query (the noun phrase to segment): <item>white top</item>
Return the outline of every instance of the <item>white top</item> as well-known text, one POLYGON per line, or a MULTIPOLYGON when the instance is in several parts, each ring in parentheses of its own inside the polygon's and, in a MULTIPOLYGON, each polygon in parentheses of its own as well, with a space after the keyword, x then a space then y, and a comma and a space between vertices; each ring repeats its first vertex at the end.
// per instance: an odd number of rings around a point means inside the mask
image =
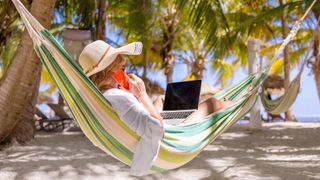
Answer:
POLYGON ((159 150, 160 142, 163 136, 163 128, 158 120, 150 116, 150 114, 143 105, 136 99, 132 93, 119 89, 114 88, 108 90, 103 94, 106 99, 111 103, 111 105, 120 118, 126 125, 137 133, 141 138, 134 152, 133 160, 131 166, 130 174, 136 176, 142 176, 150 173, 150 168, 157 156, 159 150))

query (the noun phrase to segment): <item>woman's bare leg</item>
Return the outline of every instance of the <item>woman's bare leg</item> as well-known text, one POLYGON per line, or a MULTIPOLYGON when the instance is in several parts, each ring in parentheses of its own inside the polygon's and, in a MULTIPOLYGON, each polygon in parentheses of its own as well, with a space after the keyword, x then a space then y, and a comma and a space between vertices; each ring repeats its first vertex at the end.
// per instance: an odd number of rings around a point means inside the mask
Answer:
POLYGON ((188 116, 184 122, 184 123, 189 124, 187 123, 192 123, 200 121, 204 118, 213 113, 226 107, 231 105, 231 102, 229 101, 220 101, 214 98, 210 98, 200 104, 197 111, 193 112, 190 116, 188 116))
POLYGON ((157 97, 157 98, 153 103, 156 109, 159 113, 163 111, 164 97, 164 95, 161 95, 157 97))

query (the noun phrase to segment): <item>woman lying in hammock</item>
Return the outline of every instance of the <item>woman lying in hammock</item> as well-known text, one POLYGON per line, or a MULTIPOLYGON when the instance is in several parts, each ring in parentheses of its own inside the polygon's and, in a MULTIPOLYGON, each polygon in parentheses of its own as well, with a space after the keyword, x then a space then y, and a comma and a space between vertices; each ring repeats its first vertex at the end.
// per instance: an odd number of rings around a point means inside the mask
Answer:
MULTIPOLYGON (((137 55, 141 54, 142 48, 142 44, 139 42, 132 43, 119 48, 114 48, 103 41, 99 40, 87 45, 79 57, 79 62, 87 76, 91 79, 111 105, 122 121, 123 121, 141 137, 138 145, 135 151, 131 168, 131 175, 144 175, 149 169, 158 151, 160 141, 163 136, 163 119, 160 114, 163 106, 163 97, 159 97, 153 104, 146 91, 145 85, 142 79, 133 74, 125 75, 123 71, 126 62, 123 55, 137 55), (118 78, 122 76, 124 79, 118 78)), ((230 101, 220 101, 214 98, 210 98, 199 105, 199 109, 185 119, 185 123, 191 123, 196 122, 213 113, 230 105, 230 101)))

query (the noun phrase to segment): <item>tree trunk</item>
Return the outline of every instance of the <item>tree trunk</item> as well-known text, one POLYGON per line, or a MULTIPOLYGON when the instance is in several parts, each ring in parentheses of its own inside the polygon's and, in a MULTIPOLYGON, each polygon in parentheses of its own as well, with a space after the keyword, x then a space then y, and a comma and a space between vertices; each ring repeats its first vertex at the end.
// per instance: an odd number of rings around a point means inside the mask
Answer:
POLYGON ((147 50, 143 50, 142 54, 143 52, 143 72, 142 77, 143 79, 147 79, 147 73, 148 67, 147 67, 149 55, 148 56, 148 51, 147 50))
POLYGON ((168 56, 164 59, 165 63, 165 71, 166 79, 167 83, 169 83, 173 81, 172 79, 173 71, 174 61, 172 57, 170 56, 168 56))
MULTIPOLYGON (((285 90, 286 92, 289 87, 290 83, 290 59, 289 54, 290 56, 290 51, 288 45, 287 45, 284 50, 284 83, 285 90)), ((281 19, 282 29, 282 34, 284 40, 288 35, 290 32, 290 31, 287 20, 287 9, 285 8, 282 15, 281 19)), ((285 113, 285 119, 289 121, 294 121, 294 116, 291 110, 290 109, 286 112, 285 113)), ((282 5, 286 4, 286 0, 279 0, 280 4, 282 5)))
POLYGON ((160 54, 164 63, 165 75, 166 75, 167 83, 172 82, 173 69, 174 63, 174 57, 172 51, 174 44, 174 42, 176 38, 177 28, 176 26, 178 22, 176 18, 176 10, 174 5, 170 2, 168 3, 167 14, 163 17, 162 21, 163 29, 163 44, 161 49, 160 54))
POLYGON ((106 24, 106 9, 108 2, 107 0, 99 0, 98 3, 98 7, 99 13, 98 11, 98 16, 96 24, 96 29, 95 40, 105 40, 106 36, 105 38, 106 24))
POLYGON ((318 96, 320 101, 320 60, 319 53, 318 51, 318 56, 317 54, 313 67, 312 65, 313 72, 315 76, 315 80, 318 94, 318 96))
POLYGON ((166 76, 167 83, 168 83, 172 82, 172 78, 174 62, 173 56, 171 51, 173 46, 174 36, 171 36, 169 32, 169 28, 168 27, 168 32, 164 32, 163 36, 164 36, 163 40, 163 44, 164 44, 162 48, 161 49, 160 54, 162 59, 164 63, 164 69, 165 69, 164 73, 166 76))
MULTIPOLYGON (((34 117, 36 101, 39 85, 42 66, 34 51, 32 42, 26 29, 22 36, 22 40, 8 69, 0 81, 0 125, 0 143, 16 141, 20 143, 23 143, 33 138, 35 130, 34 123, 34 117)), ((52 11, 56 0, 33 0, 30 11, 46 28, 51 24, 52 11)))
POLYGON ((194 79, 202 79, 203 75, 203 72, 205 68, 204 66, 205 64, 204 56, 203 58, 200 54, 200 56, 198 56, 196 60, 193 62, 191 71, 193 76, 196 78, 194 79))
MULTIPOLYGON (((316 61, 312 62, 312 68, 315 78, 316 85, 319 99, 320 101, 320 57, 319 40, 318 38, 319 34, 319 25, 316 26, 318 27, 315 27, 313 38, 313 55, 316 61)), ((317 23, 320 17, 320 8, 316 7, 313 10, 313 12, 317 20, 317 23)))

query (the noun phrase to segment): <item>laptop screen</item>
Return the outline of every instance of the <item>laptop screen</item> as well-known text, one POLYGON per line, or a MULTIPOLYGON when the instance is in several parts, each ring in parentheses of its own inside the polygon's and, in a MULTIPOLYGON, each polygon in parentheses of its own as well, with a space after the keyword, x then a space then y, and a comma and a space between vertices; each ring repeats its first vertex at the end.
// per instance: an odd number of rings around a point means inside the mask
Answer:
POLYGON ((164 105, 163 110, 182 110, 197 109, 198 107, 200 93, 201 85, 201 80, 197 80, 193 81, 188 81, 184 82, 170 83, 168 84, 166 89, 164 105))

